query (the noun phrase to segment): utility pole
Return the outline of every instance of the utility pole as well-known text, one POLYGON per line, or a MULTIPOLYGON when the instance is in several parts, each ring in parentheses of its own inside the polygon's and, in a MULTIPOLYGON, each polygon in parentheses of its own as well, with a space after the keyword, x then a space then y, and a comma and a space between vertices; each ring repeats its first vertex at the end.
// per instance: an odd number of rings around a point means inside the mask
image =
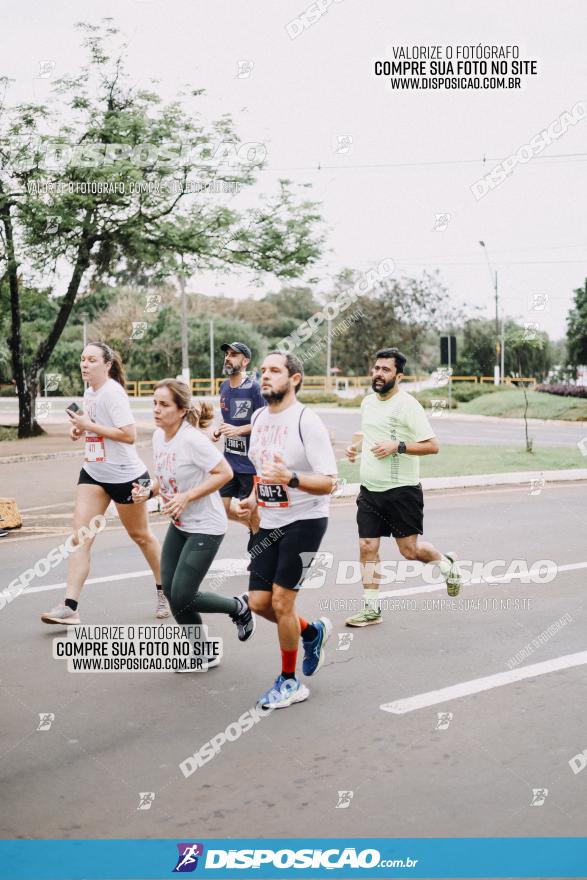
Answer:
POLYGON ((452 395, 452 388, 451 390, 452 382, 452 354, 451 350, 452 346, 452 337, 450 329, 448 335, 448 408, 449 416, 451 411, 452 395))
POLYGON ((182 271, 178 277, 181 294, 181 338, 182 360, 182 379, 191 389, 188 344, 188 329, 187 300, 185 278, 182 271))
POLYGON ((332 320, 329 314, 327 321, 327 341, 326 364, 326 372, 327 376, 326 381, 326 387, 325 389, 328 393, 331 389, 331 355, 332 351, 331 336, 331 324, 332 320))
POLYGON ((498 280, 497 269, 494 274, 492 268, 490 261, 486 244, 483 240, 479 240, 479 244, 484 250, 485 255, 491 279, 494 280, 495 300, 495 355, 494 378, 494 385, 500 385, 500 354, 501 350, 499 328, 498 303, 498 280))
MULTIPOLYGON (((495 271, 495 326, 496 348, 496 362, 494 374, 494 385, 500 385, 500 355, 502 349, 500 341, 498 307, 498 274, 496 269, 495 271)), ((501 375, 503 378, 503 366, 501 371, 501 375)))
MULTIPOLYGON (((83 325, 83 348, 87 347, 87 324, 88 316, 87 312, 81 312, 80 315, 83 325)), ((84 389, 87 389, 89 384, 88 382, 84 381, 84 389)), ((45 397, 47 396, 46 387, 46 373, 45 376, 45 397)))
POLYGON ((501 378, 504 382, 505 372, 505 338, 504 321, 503 314, 502 312, 501 327, 501 378))
POLYGON ((215 391, 215 380, 214 357, 214 322, 211 318, 209 322, 210 346, 210 375, 211 395, 214 395, 215 391))

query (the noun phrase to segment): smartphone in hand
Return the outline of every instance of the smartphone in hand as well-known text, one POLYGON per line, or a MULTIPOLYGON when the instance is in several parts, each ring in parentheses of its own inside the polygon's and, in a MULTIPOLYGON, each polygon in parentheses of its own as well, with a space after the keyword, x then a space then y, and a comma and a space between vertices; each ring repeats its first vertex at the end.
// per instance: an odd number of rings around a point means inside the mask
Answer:
POLYGON ((80 410, 79 406, 74 402, 73 402, 66 408, 66 412, 70 412, 75 413, 79 412, 80 410))

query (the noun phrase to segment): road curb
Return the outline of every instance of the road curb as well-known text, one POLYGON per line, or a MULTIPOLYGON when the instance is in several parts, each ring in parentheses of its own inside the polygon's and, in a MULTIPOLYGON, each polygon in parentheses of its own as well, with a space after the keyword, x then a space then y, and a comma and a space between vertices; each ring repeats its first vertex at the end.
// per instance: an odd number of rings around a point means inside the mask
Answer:
MULTIPOLYGON (((531 488, 534 481, 555 482, 582 481, 587 480, 587 468, 583 469, 569 469, 556 471, 534 471, 494 474, 469 475, 452 477, 423 478, 421 481, 423 490, 427 492, 459 488, 478 488, 509 485, 525 485, 531 488)), ((334 498, 335 500, 355 497, 359 493, 360 483, 348 483, 341 486, 334 498)), ((533 488, 539 489, 539 485, 533 488)))
MULTIPOLYGON (((84 450, 75 450, 71 451, 59 451, 51 453, 33 453, 26 455, 22 455, 6 456, 0 457, 0 464, 23 463, 29 462, 51 460, 75 458, 83 458, 84 454, 84 450)), ((151 441, 143 441, 134 444, 136 449, 151 447, 151 441)))

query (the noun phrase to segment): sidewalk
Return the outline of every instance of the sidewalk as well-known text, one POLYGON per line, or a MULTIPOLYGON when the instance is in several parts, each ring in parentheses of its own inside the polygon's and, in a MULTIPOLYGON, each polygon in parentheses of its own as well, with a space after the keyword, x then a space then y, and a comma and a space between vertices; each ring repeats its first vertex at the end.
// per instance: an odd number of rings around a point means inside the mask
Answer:
MULTIPOLYGON (((83 445, 73 442, 69 436, 69 426, 61 423, 50 423, 45 421, 42 426, 46 433, 40 436, 12 441, 0 441, 0 464, 68 458, 83 457, 83 445)), ((150 446, 153 430, 137 425, 138 434, 137 443, 138 448, 150 446)))

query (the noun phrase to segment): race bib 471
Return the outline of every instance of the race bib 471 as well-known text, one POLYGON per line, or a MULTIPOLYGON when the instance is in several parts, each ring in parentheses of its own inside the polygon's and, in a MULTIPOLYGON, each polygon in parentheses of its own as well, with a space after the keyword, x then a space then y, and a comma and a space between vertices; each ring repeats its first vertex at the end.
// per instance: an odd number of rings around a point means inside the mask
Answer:
POLYGON ((102 462, 106 460, 104 438, 100 436, 91 434, 86 434, 85 443, 85 462, 102 462))

